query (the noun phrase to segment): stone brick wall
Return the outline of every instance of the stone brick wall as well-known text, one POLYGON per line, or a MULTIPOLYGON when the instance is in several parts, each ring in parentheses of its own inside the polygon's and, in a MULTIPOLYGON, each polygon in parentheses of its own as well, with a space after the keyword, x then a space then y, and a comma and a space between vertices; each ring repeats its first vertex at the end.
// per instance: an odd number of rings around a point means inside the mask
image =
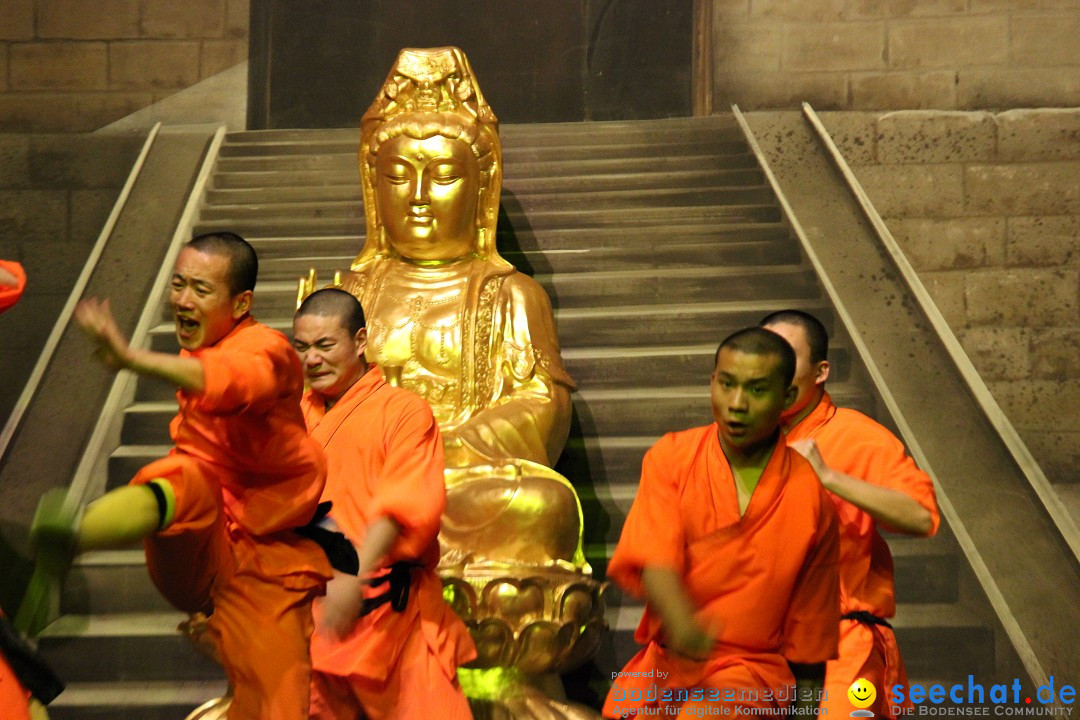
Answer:
POLYGON ((0 258, 21 262, 28 273, 27 289, 21 302, 0 317, 0 426, 6 420, 31 371, 57 318, 108 216, 138 154, 144 138, 133 135, 45 135, 0 135, 0 258))
POLYGON ((884 113, 823 113, 825 124, 994 395, 1052 481, 1080 482, 1080 217, 1080 110, 1012 110, 1003 113, 911 111, 884 113))
POLYGON ((84 132, 94 130, 247 59, 249 0, 0 0, 0 132, 84 132))
POLYGON ((713 0, 714 107, 723 112, 734 101, 745 109, 792 108, 805 99, 818 109, 971 109, 1080 106, 1080 3, 1075 0, 713 0))

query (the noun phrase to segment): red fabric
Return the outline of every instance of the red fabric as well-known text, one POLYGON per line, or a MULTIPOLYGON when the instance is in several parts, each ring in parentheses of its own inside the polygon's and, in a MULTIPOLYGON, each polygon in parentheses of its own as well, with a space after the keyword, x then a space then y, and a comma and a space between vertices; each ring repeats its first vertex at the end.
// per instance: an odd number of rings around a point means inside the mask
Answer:
MULTIPOLYGON (((825 463, 831 468, 873 484, 906 493, 932 514, 932 536, 939 526, 939 515, 932 479, 918 468, 901 443, 890 431, 870 418, 854 410, 836 407, 826 392, 815 409, 786 435, 789 442, 810 438, 815 440, 825 463)), ((867 513, 835 495, 830 494, 840 520, 841 613, 863 610, 890 619, 896 613, 892 556, 875 520, 867 513)), ((870 680, 883 693, 882 688, 906 682, 906 676, 892 630, 881 626, 867 627, 853 621, 842 621, 840 656, 827 665, 827 707, 833 707, 833 714, 849 714, 853 708, 847 698, 847 687, 860 676, 870 680)))
MULTIPOLYGON (((427 402, 412 393, 388 385, 374 366, 328 411, 320 397, 309 391, 303 398, 304 415, 312 437, 325 449, 329 470, 323 500, 333 501, 331 517, 354 544, 359 546, 370 523, 381 516, 393 519, 402 530, 384 561, 385 566, 400 560, 417 560, 424 566, 413 571, 409 602, 401 614, 384 605, 360 620, 348 638, 339 640, 316 633, 312 641, 312 656, 317 678, 313 690, 313 718, 344 717, 349 707, 358 703, 369 720, 442 717, 468 709, 456 680, 456 667, 476 657, 475 648, 465 626, 443 599, 441 582, 434 572, 439 556, 437 536, 445 499, 443 448, 437 425, 427 402)), ((380 586, 370 591, 374 596, 386 590, 380 586)))
POLYGON ((645 567, 669 567, 680 573, 689 595, 699 609, 695 617, 702 627, 718 629, 716 648, 706 662, 691 662, 665 650, 660 620, 648 605, 634 639, 647 646, 627 664, 604 704, 603 714, 610 717, 665 703, 660 700, 631 700, 635 690, 644 699, 658 688, 752 689, 737 706, 786 706, 794 679, 786 662, 821 663, 836 655, 839 609, 836 564, 838 542, 835 512, 810 465, 780 439, 741 519, 733 475, 719 443, 716 424, 665 435, 645 456, 639 488, 608 570, 608 576, 633 595, 643 595, 641 573, 645 567), (635 677, 626 673, 650 671, 653 676, 635 677))
POLYGON ((206 379, 205 393, 178 392, 180 411, 169 426, 176 447, 168 456, 141 468, 132 485, 163 477, 174 490, 176 501, 173 523, 145 541, 150 577, 169 601, 182 610, 212 612, 210 623, 235 692, 228 716, 232 720, 307 720, 310 685, 310 638, 313 627, 311 604, 332 573, 320 548, 289 530, 307 523, 313 515, 325 481, 325 461, 318 446, 307 437, 299 404, 303 381, 299 362, 284 336, 247 318, 216 345, 185 354, 202 361, 206 379))
POLYGON ((0 314, 13 306, 21 297, 25 290, 27 278, 24 270, 20 264, 12 261, 8 261, 0 260, 0 266, 14 275, 18 281, 16 287, 11 287, 4 285, 0 285, 0 314))
MULTIPOLYGON (((30 720, 29 708, 30 694, 21 684, 5 660, 4 656, 0 653, 0 707, 4 712, 3 716, 4 720, 30 720)), ((0 616, 3 616, 2 610, 0 616)))

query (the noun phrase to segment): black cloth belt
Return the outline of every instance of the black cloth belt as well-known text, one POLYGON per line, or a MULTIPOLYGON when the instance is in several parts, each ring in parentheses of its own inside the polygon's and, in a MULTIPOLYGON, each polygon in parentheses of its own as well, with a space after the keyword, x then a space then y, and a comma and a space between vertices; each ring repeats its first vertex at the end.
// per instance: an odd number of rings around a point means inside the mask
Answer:
MULTIPOLYGON (((356 576, 359 571, 359 562, 355 548, 345 535, 321 526, 331 509, 331 502, 323 502, 318 505, 314 517, 307 525, 295 529, 296 533, 317 543, 323 550, 334 570, 356 576)), ((383 594, 364 599, 360 613, 361 617, 389 602, 394 612, 402 612, 406 607, 408 602, 412 569, 422 565, 413 561, 400 561, 391 565, 388 571, 381 575, 369 579, 368 583, 372 588, 388 584, 388 590, 383 594)))
POLYGON ((30 647, 6 618, 0 616, 0 652, 16 677, 26 690, 42 704, 48 704, 64 690, 64 684, 49 667, 37 652, 30 647))
POLYGON ((854 611, 842 615, 841 619, 854 620, 867 625, 879 625, 892 629, 891 624, 885 619, 875 615, 867 611, 854 611))
POLYGON ((308 524, 294 530, 297 534, 313 541, 321 547, 329 562, 334 569, 347 574, 356 575, 359 569, 358 557, 355 548, 343 533, 333 531, 321 526, 322 521, 326 518, 333 504, 329 502, 323 502, 318 505, 314 516, 308 524))

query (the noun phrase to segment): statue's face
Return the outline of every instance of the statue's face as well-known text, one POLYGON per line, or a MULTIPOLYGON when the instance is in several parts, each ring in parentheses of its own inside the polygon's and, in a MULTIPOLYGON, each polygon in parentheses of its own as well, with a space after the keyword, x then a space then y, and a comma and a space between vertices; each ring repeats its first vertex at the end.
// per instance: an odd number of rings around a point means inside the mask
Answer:
POLYGON ((479 164, 469 145, 462 140, 453 140, 437 135, 421 141, 402 135, 388 141, 380 147, 376 163, 376 193, 378 210, 390 245, 400 256, 415 260, 446 260, 464 256, 474 251, 476 244, 476 216, 479 187, 479 164))

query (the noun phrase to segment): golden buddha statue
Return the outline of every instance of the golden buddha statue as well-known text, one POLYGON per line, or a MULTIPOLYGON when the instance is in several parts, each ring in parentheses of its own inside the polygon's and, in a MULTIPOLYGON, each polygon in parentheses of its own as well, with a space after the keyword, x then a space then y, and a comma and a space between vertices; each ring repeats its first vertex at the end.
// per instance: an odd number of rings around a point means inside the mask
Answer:
MULTIPOLYGON (((500 257, 495 245, 502 172, 502 153, 495 115, 485 102, 464 54, 458 48, 403 49, 376 99, 362 119, 359 159, 367 228, 366 241, 346 278, 334 282, 361 299, 368 324, 368 360, 379 365, 388 380, 427 399, 440 426, 445 447, 447 502, 440 533, 442 556, 439 568, 451 606, 465 620, 477 644, 478 658, 460 675, 478 716, 538 720, 582 720, 599 717, 591 710, 563 702, 558 675, 593 656, 604 631, 604 585, 593 580, 582 551, 582 514, 577 494, 567 479, 552 469, 565 444, 570 424, 572 381, 562 363, 550 302, 540 285, 500 257)), ((300 286, 300 300, 318 286, 313 270, 300 286)))
POLYGON ((359 160, 367 224, 366 243, 341 285, 361 300, 368 324, 368 360, 381 366, 392 381, 423 396, 432 407, 443 436, 446 460, 447 506, 440 537, 443 549, 442 567, 553 567, 589 572, 581 548, 581 509, 576 493, 567 479, 551 469, 567 439, 571 411, 569 395, 574 385, 562 363, 549 299, 542 288, 499 256, 495 243, 503 161, 496 119, 480 93, 464 54, 456 48, 402 51, 380 94, 363 118, 359 160))

